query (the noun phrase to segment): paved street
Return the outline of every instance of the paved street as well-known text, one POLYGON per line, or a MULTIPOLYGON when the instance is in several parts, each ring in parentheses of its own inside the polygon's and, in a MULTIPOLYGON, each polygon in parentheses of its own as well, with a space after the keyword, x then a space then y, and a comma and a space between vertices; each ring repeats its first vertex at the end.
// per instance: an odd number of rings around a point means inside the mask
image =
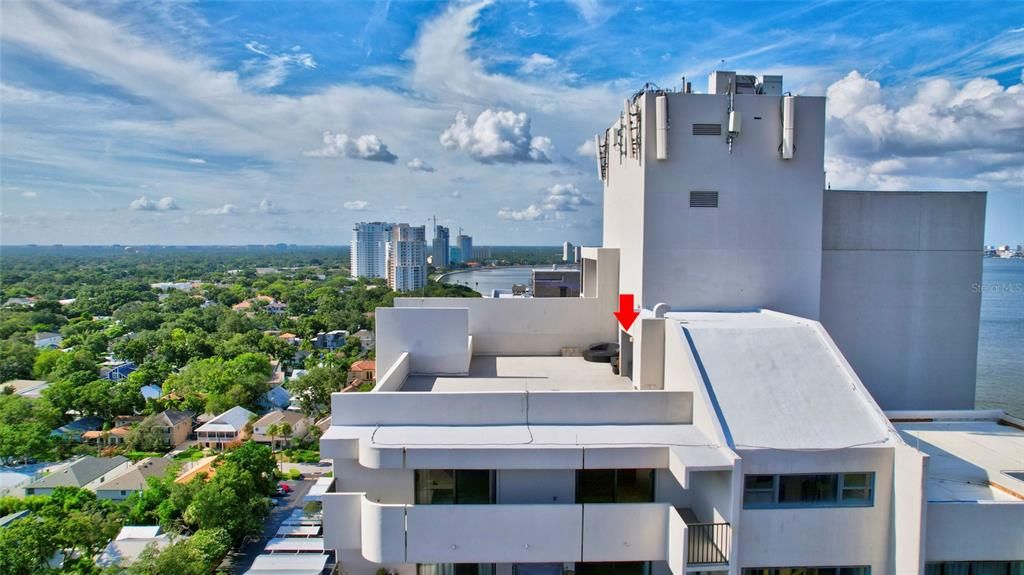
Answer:
POLYGON ((236 555, 233 559, 232 573, 241 574, 248 570, 255 559, 263 550, 265 544, 276 534, 278 529, 285 519, 291 514, 294 509, 301 509, 305 503, 303 499, 316 480, 301 480, 297 481, 283 481, 293 489, 292 493, 274 500, 278 502, 278 506, 274 507, 265 522, 264 529, 261 539, 250 541, 241 554, 236 555))

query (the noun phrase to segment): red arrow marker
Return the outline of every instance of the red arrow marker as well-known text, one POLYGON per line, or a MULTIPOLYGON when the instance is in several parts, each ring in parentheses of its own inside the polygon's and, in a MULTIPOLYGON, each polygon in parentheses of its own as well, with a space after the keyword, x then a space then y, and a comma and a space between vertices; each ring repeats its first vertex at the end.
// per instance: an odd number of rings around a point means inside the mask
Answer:
POLYGON ((634 294, 620 294, 619 299, 619 311, 613 312, 624 330, 628 330, 639 314, 634 308, 634 294))

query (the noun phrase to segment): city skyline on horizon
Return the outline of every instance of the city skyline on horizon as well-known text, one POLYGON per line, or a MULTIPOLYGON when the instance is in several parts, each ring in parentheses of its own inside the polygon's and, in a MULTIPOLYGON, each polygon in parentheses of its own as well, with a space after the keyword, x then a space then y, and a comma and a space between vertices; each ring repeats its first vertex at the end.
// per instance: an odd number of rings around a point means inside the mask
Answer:
POLYGON ((137 245, 325 244, 323 238, 346 235, 353 222, 384 219, 424 224, 433 213, 446 213, 442 226, 472 221, 475 237, 494 245, 556 245, 568 236, 590 246, 601 243, 603 189, 595 174, 591 136, 615 121, 625 97, 648 80, 677 89, 683 75, 701 92, 708 72, 723 67, 745 73, 780 73, 787 91, 829 97, 826 149, 827 187, 860 189, 989 191, 985 244, 1024 242, 1024 150, 1020 146, 1024 123, 1024 8, 999 4, 980 12, 945 2, 922 14, 906 4, 736 4, 696 5, 584 2, 544 3, 360 3, 338 8, 313 2, 289 3, 284 11, 270 3, 63 4, 49 1, 4 4, 0 32, 4 137, 0 149, 0 244, 137 245))

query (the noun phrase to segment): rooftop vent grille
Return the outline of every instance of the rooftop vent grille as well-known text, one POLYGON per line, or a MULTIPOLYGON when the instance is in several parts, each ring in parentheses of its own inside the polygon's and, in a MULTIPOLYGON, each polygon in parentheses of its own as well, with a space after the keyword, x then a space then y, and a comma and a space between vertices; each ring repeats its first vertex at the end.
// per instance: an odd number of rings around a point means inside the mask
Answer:
POLYGON ((689 204, 691 208, 718 208, 718 197, 719 193, 716 191, 691 191, 689 204))
POLYGON ((722 128, 720 124, 692 124, 692 134, 696 136, 720 136, 722 128))

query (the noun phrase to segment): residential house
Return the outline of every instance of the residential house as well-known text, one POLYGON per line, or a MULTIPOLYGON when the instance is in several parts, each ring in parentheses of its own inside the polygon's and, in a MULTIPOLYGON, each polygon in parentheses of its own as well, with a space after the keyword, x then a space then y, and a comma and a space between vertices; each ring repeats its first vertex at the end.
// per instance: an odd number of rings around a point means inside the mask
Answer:
POLYGON ((104 422, 101 418, 91 416, 89 417, 82 417, 71 422, 52 431, 51 435, 57 436, 65 440, 74 441, 81 441, 83 434, 89 431, 98 431, 103 428, 104 422))
POLYGON ((56 487, 73 487, 84 488, 88 485, 98 485, 119 474, 131 465, 130 461, 122 456, 108 458, 102 457, 85 456, 60 466, 44 476, 26 485, 25 490, 26 495, 50 495, 56 487))
POLYGON ((163 443, 169 447, 174 448, 187 441, 192 432, 193 426, 193 412, 173 410, 168 409, 156 415, 151 418, 157 431, 163 438, 163 443))
POLYGON ((361 350, 365 352, 375 348, 375 336, 374 332, 364 329, 362 329, 352 334, 360 339, 361 350))
POLYGON ((111 540, 104 550, 95 560, 96 565, 102 568, 113 567, 128 567, 136 561, 146 549, 152 546, 158 549, 163 549, 175 542, 169 535, 162 532, 161 526, 124 526, 115 539, 111 540))
POLYGON ((132 427, 131 425, 123 425, 107 430, 92 430, 84 432, 81 437, 82 441, 89 444, 102 447, 109 446, 114 446, 123 444, 132 427))
POLYGON ((350 383, 359 383, 375 381, 375 360, 358 360, 351 365, 348 375, 348 379, 350 383))
POLYGON ((160 457, 147 457, 129 467, 117 476, 111 477, 101 484, 94 487, 93 489, 99 499, 123 500, 132 494, 146 489, 148 477, 162 477, 174 461, 168 458, 160 457))
POLYGON ((265 305, 263 309, 268 313, 276 315, 282 314, 286 311, 287 305, 270 296, 263 295, 259 295, 254 298, 246 300, 232 306, 232 310, 246 312, 253 311, 256 307, 256 302, 263 302, 265 305))
POLYGON ((251 437, 254 442, 271 445, 272 439, 268 432, 270 425, 287 423, 292 427, 292 432, 288 439, 277 436, 273 438, 273 444, 291 443, 304 436, 308 432, 309 420, 301 412, 279 409, 268 413, 253 423, 253 433, 251 437))
POLYGON ((39 332, 35 334, 35 347, 38 349, 55 349, 59 347, 63 339, 62 334, 51 332, 39 332))
POLYGON ((207 448, 222 449, 231 442, 241 439, 245 432, 245 428, 248 423, 256 414, 240 406, 236 406, 217 416, 196 429, 196 438, 200 445, 207 448))
POLYGON ((41 392, 49 386, 49 382, 42 380, 34 380, 16 379, 3 382, 0 386, 0 392, 6 392, 9 388, 11 393, 25 397, 32 398, 37 398, 41 396, 41 392))
POLYGON ((316 349, 325 349, 329 350, 340 349, 346 345, 349 334, 346 330, 335 330, 327 332, 321 332, 316 335, 313 344, 316 349))
POLYGON ((269 409, 287 409, 292 401, 292 395, 281 385, 276 385, 267 391, 262 398, 262 405, 269 409))
POLYGON ((137 365, 133 362, 129 361, 124 361, 112 360, 103 363, 100 368, 100 377, 116 382, 124 380, 132 373, 138 369, 137 365))

